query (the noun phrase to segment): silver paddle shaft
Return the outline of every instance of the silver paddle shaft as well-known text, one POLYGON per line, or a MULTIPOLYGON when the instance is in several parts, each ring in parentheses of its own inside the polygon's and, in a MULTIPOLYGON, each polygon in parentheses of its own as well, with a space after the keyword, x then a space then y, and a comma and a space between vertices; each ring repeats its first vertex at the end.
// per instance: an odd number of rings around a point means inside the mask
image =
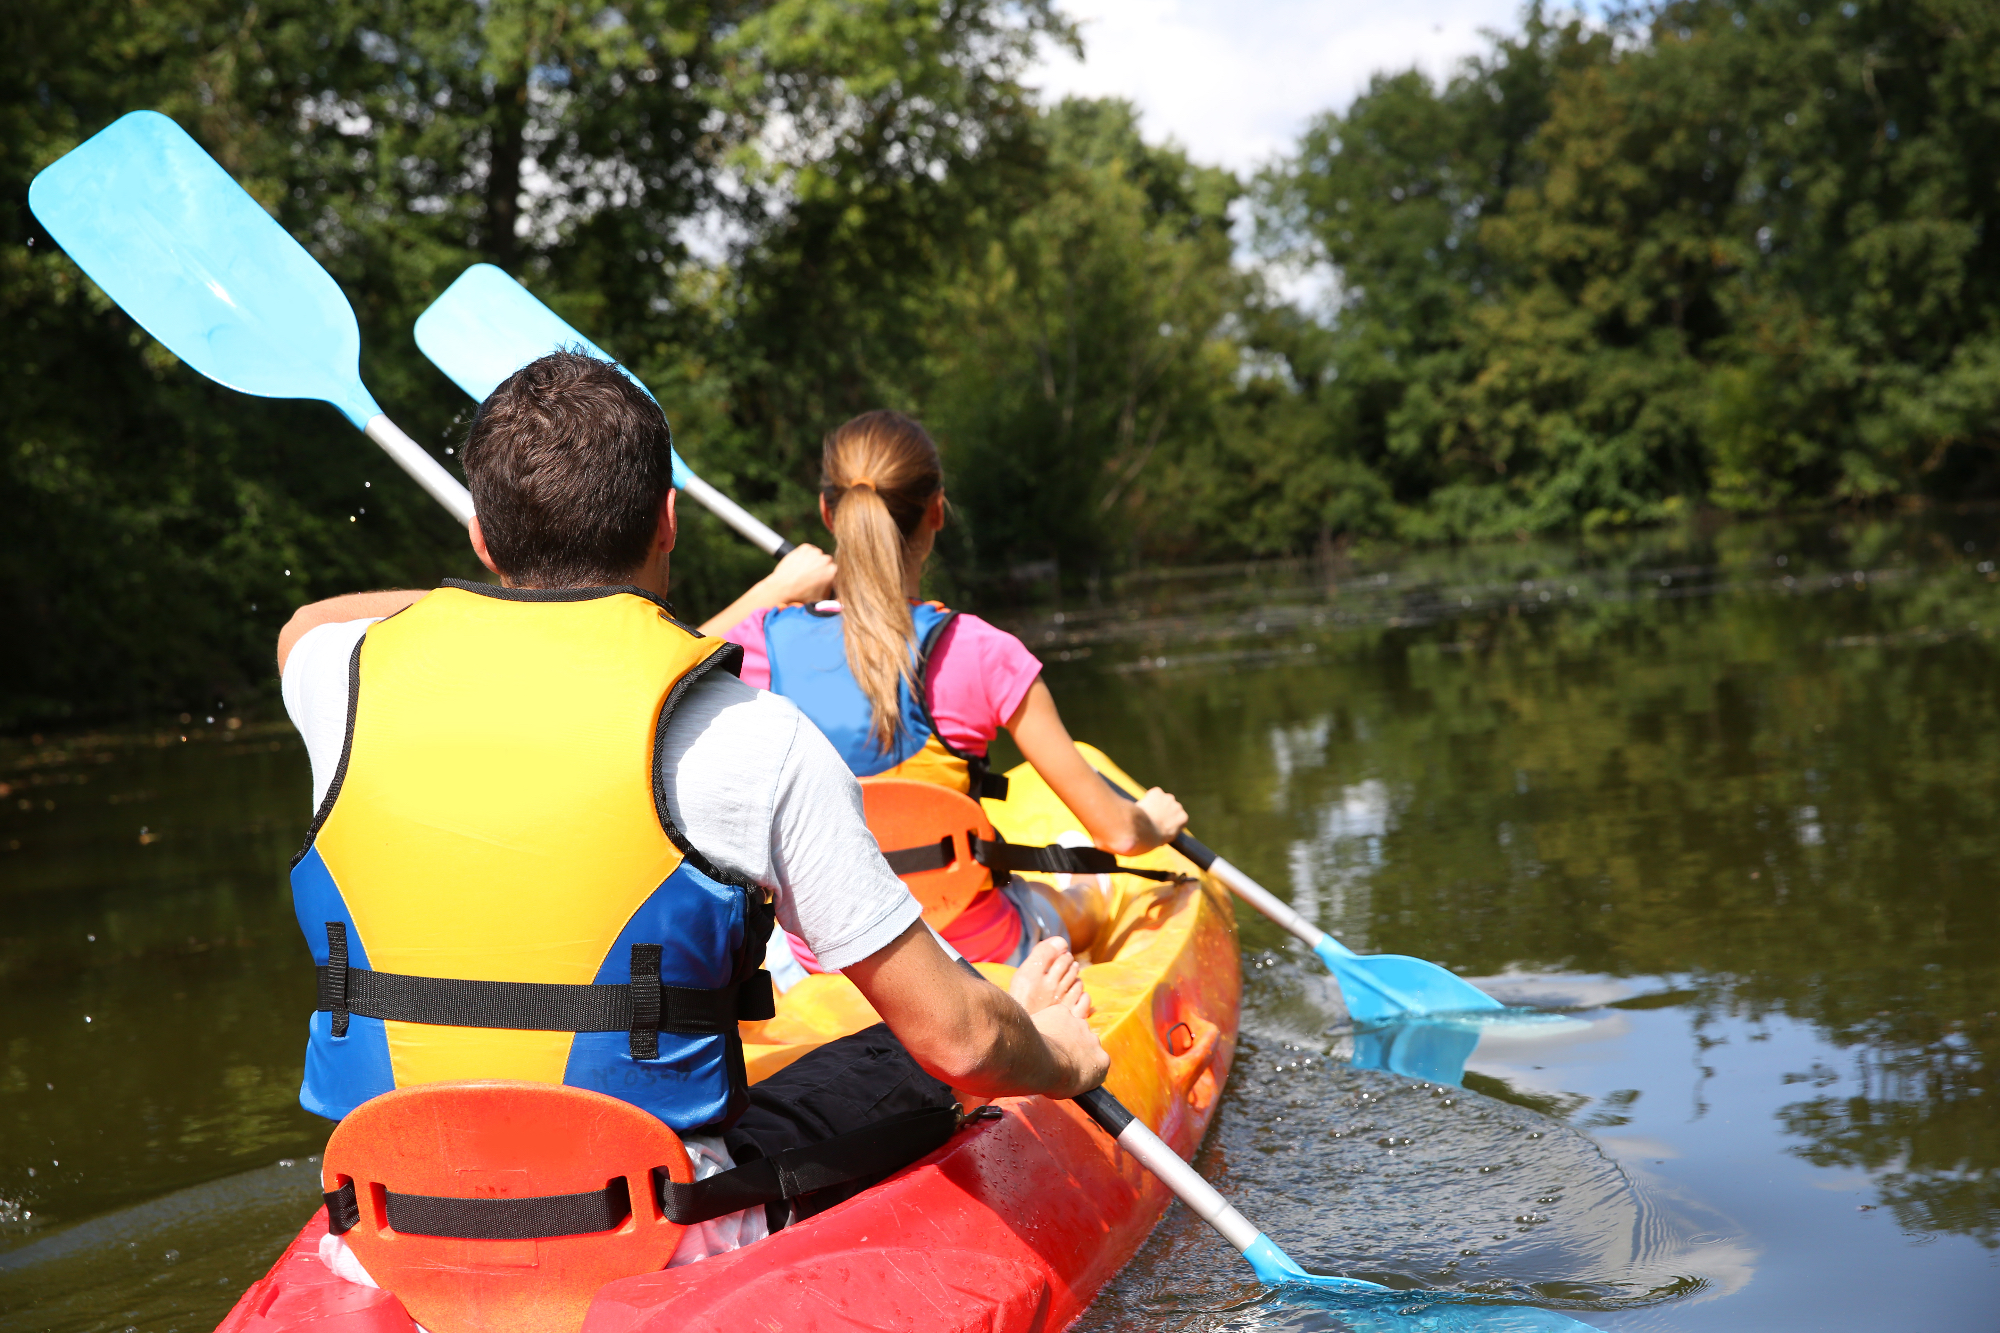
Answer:
POLYGON ((691 473, 686 473, 680 486, 681 490, 713 513, 764 552, 779 559, 793 549, 793 545, 709 484, 691 473))
POLYGON ((1241 898, 1266 917, 1300 939, 1310 948, 1316 950, 1328 939, 1327 934, 1307 920, 1297 911, 1264 888, 1239 869, 1218 855, 1206 869, 1224 883, 1241 898))
POLYGON ((1156 1176, 1183 1203, 1209 1224, 1239 1252, 1246 1251, 1262 1233, 1136 1116, 1117 1135, 1118 1144, 1156 1176))
POLYGON ((468 490, 426 451, 399 428, 385 414, 377 414, 368 420, 363 432, 462 524, 469 524, 474 514, 473 500, 468 490))

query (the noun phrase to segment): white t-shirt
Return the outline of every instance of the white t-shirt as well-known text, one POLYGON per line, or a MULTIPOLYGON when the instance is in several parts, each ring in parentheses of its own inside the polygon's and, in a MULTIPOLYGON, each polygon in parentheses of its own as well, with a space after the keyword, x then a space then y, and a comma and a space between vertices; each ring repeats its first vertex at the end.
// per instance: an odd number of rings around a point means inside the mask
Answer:
MULTIPOLYGON (((719 868, 770 890, 782 927, 803 938, 829 971, 872 956, 920 918, 921 908, 883 859, 865 824, 859 785, 833 747, 790 701, 716 671, 690 687, 670 720, 657 759, 670 813, 687 840, 719 868)), ((356 644, 373 620, 318 625, 295 644, 282 672, 282 700, 309 753, 316 811, 338 767, 346 736, 350 660, 356 644)), ((756 1207, 689 1228, 674 1256, 675 1265, 740 1247, 766 1235, 763 1209, 756 1207)), ((686 1137, 700 1179, 733 1165, 718 1136, 686 1137)))

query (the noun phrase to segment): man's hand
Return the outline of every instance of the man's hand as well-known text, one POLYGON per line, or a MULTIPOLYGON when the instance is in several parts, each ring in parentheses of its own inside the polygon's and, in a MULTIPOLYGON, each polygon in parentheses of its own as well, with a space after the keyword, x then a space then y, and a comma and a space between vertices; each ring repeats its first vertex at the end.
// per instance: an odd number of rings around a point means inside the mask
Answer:
POLYGON ((1058 1099, 1072 1098, 1100 1086, 1110 1070, 1110 1057, 1087 1022, 1088 1000, 1086 995, 1079 1005, 1066 1003, 1053 1005, 1036 1012, 1031 1020, 1065 1074, 1065 1079, 1054 1089, 1043 1089, 1043 1095, 1058 1099))

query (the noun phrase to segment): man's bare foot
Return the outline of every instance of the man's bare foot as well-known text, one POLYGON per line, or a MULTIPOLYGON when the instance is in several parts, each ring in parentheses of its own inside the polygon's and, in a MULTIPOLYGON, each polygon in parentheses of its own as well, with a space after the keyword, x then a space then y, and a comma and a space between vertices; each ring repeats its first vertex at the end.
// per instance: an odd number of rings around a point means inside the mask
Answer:
POLYGON ((1071 953, 1067 941, 1053 936, 1038 943, 1017 969, 1009 988, 1010 994, 1031 1015, 1058 1004, 1065 1005, 1080 1017, 1088 1017, 1093 1008, 1081 981, 1080 965, 1071 953))

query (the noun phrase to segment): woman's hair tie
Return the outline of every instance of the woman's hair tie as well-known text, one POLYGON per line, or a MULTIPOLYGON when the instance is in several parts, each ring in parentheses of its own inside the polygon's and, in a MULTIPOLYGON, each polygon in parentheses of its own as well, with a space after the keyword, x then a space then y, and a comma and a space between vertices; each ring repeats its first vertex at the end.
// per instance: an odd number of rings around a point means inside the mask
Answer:
POLYGON ((849 481, 846 489, 852 490, 862 488, 877 492, 877 488, 872 480, 865 478, 849 481))

